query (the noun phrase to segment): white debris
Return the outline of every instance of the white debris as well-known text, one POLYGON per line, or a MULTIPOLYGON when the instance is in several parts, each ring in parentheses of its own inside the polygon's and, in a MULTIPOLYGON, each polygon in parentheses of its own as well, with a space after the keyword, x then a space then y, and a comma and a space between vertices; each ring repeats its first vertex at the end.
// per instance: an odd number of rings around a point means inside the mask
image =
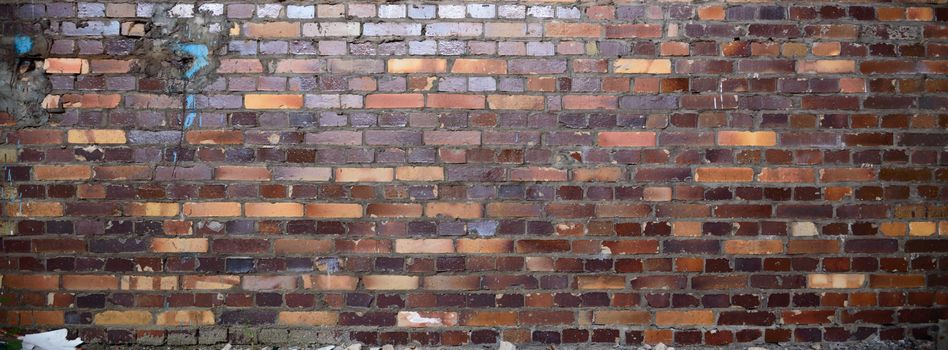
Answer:
POLYGON ((659 343, 655 345, 653 349, 656 350, 667 350, 667 346, 666 345, 662 343, 659 343))
POLYGON ((510 342, 504 341, 502 341, 498 349, 499 350, 516 350, 516 346, 510 342))
POLYGON ((346 347, 346 349, 344 350, 361 350, 362 348, 362 344, 360 343, 356 343, 346 347))
POLYGON ((336 347, 334 345, 330 345, 328 346, 327 346, 317 349, 318 350, 332 350, 336 347))
POLYGON ((59 329, 57 330, 40 333, 29 334, 19 337, 22 342, 22 349, 27 350, 31 350, 35 349, 40 350, 75 350, 77 346, 84 342, 79 338, 72 340, 66 339, 68 332, 66 329, 59 329))

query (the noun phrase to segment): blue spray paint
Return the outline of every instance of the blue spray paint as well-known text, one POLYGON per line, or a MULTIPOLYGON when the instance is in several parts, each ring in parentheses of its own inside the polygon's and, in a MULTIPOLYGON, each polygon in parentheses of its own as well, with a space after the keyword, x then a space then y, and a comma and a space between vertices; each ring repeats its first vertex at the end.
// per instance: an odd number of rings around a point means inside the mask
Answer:
MULTIPOLYGON (((188 55, 192 56, 194 59, 191 66, 184 74, 184 78, 190 80, 201 69, 209 64, 208 57, 209 51, 206 45, 198 44, 183 44, 177 46, 178 49, 188 55)), ((186 96, 186 110, 188 111, 185 119, 183 127, 187 129, 193 126, 197 113, 194 111, 195 107, 195 96, 190 94, 186 96)))
POLYGON ((33 45, 33 40, 29 36, 21 35, 16 35, 14 38, 14 43, 15 51, 17 55, 22 55, 28 53, 32 49, 33 45))

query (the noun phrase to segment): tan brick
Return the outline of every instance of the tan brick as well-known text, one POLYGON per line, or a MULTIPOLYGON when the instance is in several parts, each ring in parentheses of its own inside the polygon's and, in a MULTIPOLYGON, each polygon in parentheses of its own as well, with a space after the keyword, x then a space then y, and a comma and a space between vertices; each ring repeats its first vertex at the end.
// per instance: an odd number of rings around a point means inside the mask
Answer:
POLYGON ((96 314, 93 319, 93 324, 107 326, 130 325, 146 325, 151 324, 153 318, 151 312, 140 310, 129 310, 117 311, 111 310, 96 314))
POLYGON ((232 217, 241 215, 241 204, 236 202, 185 202, 183 209, 184 216, 195 217, 232 217))
POLYGON ((543 96, 523 95, 488 95, 487 100, 488 108, 499 110, 542 110, 545 105, 545 99, 543 96))
POLYGON ((651 314, 647 311, 606 310, 593 311, 593 323, 599 325, 645 325, 650 323, 651 319, 651 314))
POLYGON ((455 312, 433 311, 399 311, 396 317, 397 322, 396 327, 414 328, 437 327, 452 327, 457 325, 458 321, 458 314, 455 312))
POLYGON ((126 203, 124 212, 126 216, 141 217, 167 217, 179 215, 179 203, 145 202, 143 203, 126 203))
POLYGON ((329 311, 281 311, 278 315, 277 323, 281 325, 300 326, 328 326, 337 324, 338 320, 338 313, 329 311))
POLYGON ((638 74, 671 74, 671 61, 668 59, 616 59, 613 63, 614 73, 638 74))
POLYGON ((402 181, 440 181, 444 180, 444 170, 442 167, 432 166, 403 166, 395 168, 395 179, 402 181))
POLYGON ((58 217, 63 216, 64 212, 63 205, 57 202, 44 202, 24 201, 16 204, 10 203, 6 203, 4 204, 6 215, 17 217, 58 217))
POLYGON ((73 129, 67 131, 67 142, 78 144, 125 144, 127 141, 124 130, 109 130, 105 129, 89 130, 79 130, 73 129))
POLYGON ((865 283, 866 275, 862 274, 843 274, 838 273, 834 274, 811 274, 807 275, 807 288, 818 288, 822 289, 827 288, 839 289, 846 288, 861 288, 865 283))
POLYGON ((392 168, 336 168, 334 174, 336 182, 388 182, 393 181, 394 176, 394 172, 392 168))
POLYGON ((243 35, 249 38, 296 38, 300 37, 301 29, 300 22, 264 22, 262 23, 245 23, 243 27, 243 35))
POLYGON ((208 251, 208 238, 153 238, 151 244, 151 252, 172 253, 202 253, 208 251))
POLYGON ((931 236, 935 235, 937 231, 937 227, 935 222, 909 222, 909 236, 931 236))
POLYGON ((456 248, 458 253, 469 254, 485 254, 508 253, 513 251, 513 241, 509 239, 459 239, 456 243, 456 248))
POLYGON ((720 131, 717 133, 718 145, 725 146, 772 146, 776 145, 776 133, 772 131, 758 131, 754 132, 750 131, 720 131))
POLYGON ((622 168, 614 167, 605 167, 601 168, 578 168, 572 170, 572 180, 579 182, 612 182, 619 181, 623 176, 622 168))
POLYGON ((702 182, 746 182, 753 181, 754 177, 754 171, 752 168, 732 167, 713 168, 705 167, 695 169, 695 181, 702 182))
POLYGON ((603 147, 650 147, 656 145, 656 132, 599 132, 597 136, 598 144, 603 147))
POLYGON ((473 59, 457 58, 452 65, 452 73, 461 74, 471 74, 488 75, 507 74, 507 64, 505 60, 499 59, 473 59))
POLYGON ((355 290, 358 284, 359 280, 357 277, 352 276, 319 274, 320 275, 307 276, 303 276, 303 287, 307 289, 324 290, 355 290))
POLYGON ((305 211, 306 217, 327 218, 357 218, 362 217, 363 210, 361 204, 343 203, 312 203, 306 204, 305 211))
POLYGON ((62 283, 63 289, 70 290, 114 290, 119 288, 119 281, 117 277, 113 276, 99 275, 62 275, 62 283))
POLYGON ((480 203, 460 203, 438 202, 430 202, 426 204, 425 215, 429 217, 435 217, 442 216, 450 218, 465 219, 471 219, 483 217, 482 207, 480 203))
POLYGON ((582 290, 597 289, 625 289, 626 285, 626 280, 624 276, 620 276, 576 276, 577 287, 582 290))
POLYGON ((368 290, 413 290, 419 288, 419 277, 415 276, 383 275, 367 275, 362 278, 363 287, 368 290))
POLYGON ((426 276, 423 281, 424 289, 431 290, 446 290, 450 291, 473 290, 481 289, 481 280, 480 276, 474 275, 437 275, 433 276, 426 276))
POLYGON ((296 289, 298 286, 298 276, 281 276, 244 276, 242 280, 241 287, 242 289, 255 291, 266 290, 281 290, 296 289))
POLYGON ((304 208, 303 204, 297 203, 245 203, 244 205, 245 217, 299 217, 303 216, 304 208))
POLYGON ((655 324, 661 326, 694 325, 714 325, 714 313, 710 310, 691 310, 687 311, 656 311, 655 324))
POLYGON ((397 239, 395 242, 395 252, 400 253, 415 254, 419 253, 424 254, 446 254, 455 252, 454 243, 451 239, 397 239))
POLYGON ((447 59, 434 59, 412 58, 405 58, 403 59, 390 59, 387 61, 388 73, 443 73, 447 71, 447 59))
POLYGON ((801 60, 797 62, 796 69, 798 73, 821 73, 830 74, 851 73, 855 71, 855 61, 851 60, 801 60))
POLYGON ((215 324, 215 316, 213 312, 209 310, 174 310, 170 311, 160 312, 156 318, 156 324, 163 326, 192 326, 211 325, 215 324))
POLYGON ((90 166, 84 165, 37 165, 33 167, 35 180, 44 181, 56 181, 79 180, 84 180, 92 178, 92 170, 90 166))

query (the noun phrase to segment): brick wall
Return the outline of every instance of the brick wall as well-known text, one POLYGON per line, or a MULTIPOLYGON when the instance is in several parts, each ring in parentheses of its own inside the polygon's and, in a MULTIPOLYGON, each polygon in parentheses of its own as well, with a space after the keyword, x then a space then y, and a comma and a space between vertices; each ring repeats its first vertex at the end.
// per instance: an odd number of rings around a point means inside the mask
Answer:
POLYGON ((948 205, 948 112, 948 6, 923 2, 637 3, 369 3, 317 4, 63 2, 1 4, 6 91, 20 91, 0 117, 3 126, 2 323, 31 330, 65 327, 91 344, 141 345, 350 343, 443 345, 518 344, 741 344, 931 340, 938 320, 948 318, 948 205))

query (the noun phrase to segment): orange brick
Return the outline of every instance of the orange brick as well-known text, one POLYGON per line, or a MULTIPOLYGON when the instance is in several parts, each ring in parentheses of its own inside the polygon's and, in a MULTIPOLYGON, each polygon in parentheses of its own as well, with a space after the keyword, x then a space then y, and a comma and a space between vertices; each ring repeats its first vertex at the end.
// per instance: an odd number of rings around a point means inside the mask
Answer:
POLYGON ((461 318, 461 325, 472 327, 485 327, 508 326, 514 326, 518 324, 519 317, 518 313, 509 311, 465 311, 461 318))
POLYGON ((897 289, 910 288, 917 288, 925 286, 925 275, 870 275, 869 288, 893 288, 897 289))
POLYGON ((823 73, 828 74, 851 73, 855 71, 855 61, 851 60, 802 60, 797 62, 796 69, 798 73, 823 73))
POLYGON ((600 37, 602 33, 602 26, 597 24, 585 23, 548 22, 544 26, 544 35, 547 37, 560 37, 575 38, 579 37, 594 38, 600 37))
POLYGON ((300 22, 266 22, 264 23, 245 23, 243 27, 243 35, 249 38, 296 38, 300 37, 300 22))
POLYGON ((182 290, 215 290, 230 289, 235 287, 240 284, 240 277, 231 275, 206 276, 188 275, 182 276, 182 290))
POLYGON ((215 324, 215 316, 213 312, 209 310, 176 310, 172 311, 167 311, 159 313, 156 318, 156 324, 164 326, 190 326, 211 325, 215 324))
POLYGON ((765 182, 796 183, 802 183, 815 182, 815 173, 813 169, 807 168, 763 168, 758 176, 758 181, 765 182))
POLYGON ((682 257, 678 258, 675 258, 675 271, 682 272, 702 272, 705 261, 701 258, 695 258, 682 257))
POLYGON ((434 108, 457 109, 481 109, 485 108, 485 97, 481 95, 451 94, 429 94, 427 97, 427 108, 434 108))
POLYGON ((660 44, 660 52, 662 56, 687 56, 689 53, 689 44, 684 42, 664 42, 660 44))
POLYGON ((326 218, 357 218, 362 217, 362 207, 360 204, 342 203, 308 203, 305 208, 305 213, 307 217, 326 218))
POLYGON ((465 219, 471 219, 483 217, 482 208, 481 203, 460 203, 438 202, 430 202, 426 204, 425 212, 427 217, 437 217, 442 216, 450 218, 465 219))
POLYGON ((671 61, 668 59, 616 59, 613 63, 613 70, 615 73, 636 74, 671 74, 671 61))
POLYGON ((70 290, 114 290, 119 288, 118 280, 115 276, 93 275, 62 275, 62 281, 63 289, 70 290))
POLYGON ((121 95, 117 94, 66 94, 60 97, 60 100, 62 108, 93 109, 107 109, 116 108, 119 106, 121 99, 121 95))
POLYGON ((844 288, 861 288, 864 284, 867 277, 863 274, 809 274, 807 277, 807 288, 818 288, 822 289, 829 288, 837 289, 844 288))
POLYGON ((433 59, 411 58, 406 58, 404 59, 390 59, 387 61, 388 73, 443 73, 447 71, 447 59, 433 59))
POLYGON ((166 217, 179 215, 179 203, 173 203, 144 202, 146 203, 126 203, 124 212, 126 216, 149 217, 166 217))
POLYGON ((2 285, 4 289, 16 289, 39 290, 54 290, 59 289, 59 285, 60 277, 55 275, 5 275, 2 279, 2 285))
POLYGON ((197 217, 226 217, 241 216, 241 207, 240 203, 234 202, 188 202, 184 204, 183 210, 184 216, 197 217))
POLYGON ((507 74, 507 64, 505 60, 497 59, 471 59, 457 58, 452 65, 452 73, 465 74, 494 75, 503 74, 507 74))
POLYGON ((701 182, 746 182, 753 181, 754 176, 754 172, 752 168, 732 167, 715 168, 704 167, 695 169, 695 180, 701 182))
POLYGON ((86 59, 72 58, 48 58, 44 60, 43 69, 48 74, 85 74, 89 72, 89 63, 86 59))
POLYGON ((297 203, 245 203, 244 208, 245 216, 250 217, 298 217, 303 216, 304 208, 303 204, 297 203))
POLYGON ((702 232, 702 222, 672 222, 672 235, 675 236, 694 237, 701 236, 702 232))
POLYGON ((420 282, 419 277, 415 276, 385 275, 367 275, 362 278, 363 287, 367 290, 414 290, 419 288, 420 282))
POLYGON ((757 255, 764 254, 775 254, 784 252, 783 242, 778 240, 728 240, 724 242, 724 251, 728 254, 738 254, 742 255, 749 254, 753 254, 757 255))
POLYGON ((365 96, 364 103, 366 108, 420 108, 424 107, 424 95, 420 94, 372 94, 365 96))
POLYGON ((308 289, 323 290, 355 290, 359 281, 357 277, 352 276, 319 274, 320 275, 306 276, 303 277, 303 287, 308 289))
POLYGON ((455 252, 454 243, 451 239, 397 239, 395 242, 395 252, 397 253, 444 254, 455 252))
POLYGON ((395 179, 402 181, 440 181, 444 180, 444 170, 442 167, 432 166, 403 166, 395 168, 395 179))
POLYGON ((903 20, 905 17, 905 8, 889 7, 876 7, 876 16, 878 20, 885 21, 894 21, 903 20))
POLYGON ((840 242, 836 240, 792 240, 788 242, 787 254, 832 254, 840 252, 840 242))
POLYGON ((93 319, 93 324, 98 325, 114 326, 119 325, 147 325, 152 323, 152 315, 149 311, 135 310, 129 310, 117 311, 111 310, 96 314, 93 319))
POLYGON ((710 310, 691 310, 689 311, 657 311, 655 317, 655 324, 661 326, 694 325, 714 325, 714 313, 710 310))
POLYGON ((39 326, 64 325, 64 311, 46 310, 32 310, 30 311, 19 311, 20 318, 19 325, 26 326, 39 326))
POLYGON ((612 167, 606 168, 596 168, 592 169, 582 168, 572 170, 572 181, 581 182, 612 182, 619 181, 622 177, 622 168, 612 167))
POLYGON ((901 222, 886 222, 879 224, 879 230, 882 234, 887 236, 896 237, 905 236, 908 231, 908 224, 901 222))
POLYGON ((18 217, 58 217, 63 216, 64 212, 62 203, 54 202, 44 202, 25 201, 17 203, 11 203, 9 202, 4 204, 6 215, 18 217))
POLYGON ((672 198, 672 188, 668 187, 647 187, 643 189, 643 200, 648 201, 670 201, 672 198))
POLYGON ((246 108, 251 109, 300 109, 304 104, 303 95, 293 94, 248 94, 244 96, 244 104, 246 108))
POLYGON ((151 244, 151 251, 155 252, 170 253, 199 253, 208 251, 208 240, 205 238, 153 238, 151 244))
POLYGON ((33 167, 35 179, 42 181, 57 181, 80 180, 90 179, 92 176, 92 168, 86 165, 37 165, 33 167))
POLYGON ((937 226, 935 222, 910 222, 909 225, 909 236, 931 236, 936 234, 937 230, 937 226))
POLYGON ((927 7, 910 7, 906 9, 906 19, 913 21, 932 21, 934 18, 934 12, 933 8, 927 7))
POLYGON ((723 6, 719 5, 709 5, 707 6, 703 6, 698 9, 698 17, 702 20, 725 20, 725 10, 723 6))
POLYGON ((718 145, 725 146, 772 146, 776 145, 776 133, 772 131, 759 131, 755 132, 747 131, 720 131, 717 133, 718 145))
POLYGON ((149 291, 170 290, 178 290, 178 276, 122 276, 120 280, 120 289, 123 290, 149 291))
POLYGON ((820 170, 820 178, 821 182, 854 182, 871 181, 876 179, 876 170, 869 168, 828 168, 820 170))
POLYGON ((281 311, 278 315, 277 323, 281 325, 300 326, 324 326, 335 325, 338 321, 338 313, 329 311, 281 311))
POLYGON ((576 284, 578 288, 583 290, 596 289, 625 289, 627 283, 625 277, 620 275, 603 275, 599 276, 576 276, 576 284))
POLYGON ((599 145, 603 147, 648 147, 656 145, 656 132, 599 132, 597 136, 599 145))
POLYGON ((366 208, 366 214, 372 217, 391 217, 395 218, 404 217, 420 217, 423 210, 421 204, 399 203, 369 203, 366 208))
POLYGON ((243 132, 235 130, 196 130, 194 131, 188 131, 185 136, 186 141, 191 144, 244 144, 244 136, 243 132))
POLYGON ((336 182, 388 182, 393 181, 394 176, 394 172, 392 168, 337 168, 334 173, 336 182))
POLYGON ((651 321, 651 314, 647 311, 615 310, 598 310, 593 312, 593 323, 599 325, 648 325, 651 321))
POLYGON ((220 166, 215 168, 214 175, 216 180, 237 181, 269 181, 271 178, 271 174, 270 170, 264 167, 252 166, 220 166))
POLYGON ((513 241, 508 239, 459 239, 456 243, 456 248, 458 253, 469 254, 485 254, 508 253, 513 251, 513 241))
POLYGON ((487 204, 487 215, 493 217, 532 217, 539 216, 541 207, 538 205, 530 203, 513 203, 491 202, 487 204))
POLYGON ((643 342, 647 344, 672 343, 673 341, 673 330, 649 329, 644 330, 643 342))
POLYGON ((545 105, 545 99, 543 96, 521 95, 487 95, 487 104, 490 109, 505 110, 542 110, 545 105))
POLYGON ((839 56, 841 52, 841 42, 814 42, 812 48, 813 54, 817 56, 839 56))

